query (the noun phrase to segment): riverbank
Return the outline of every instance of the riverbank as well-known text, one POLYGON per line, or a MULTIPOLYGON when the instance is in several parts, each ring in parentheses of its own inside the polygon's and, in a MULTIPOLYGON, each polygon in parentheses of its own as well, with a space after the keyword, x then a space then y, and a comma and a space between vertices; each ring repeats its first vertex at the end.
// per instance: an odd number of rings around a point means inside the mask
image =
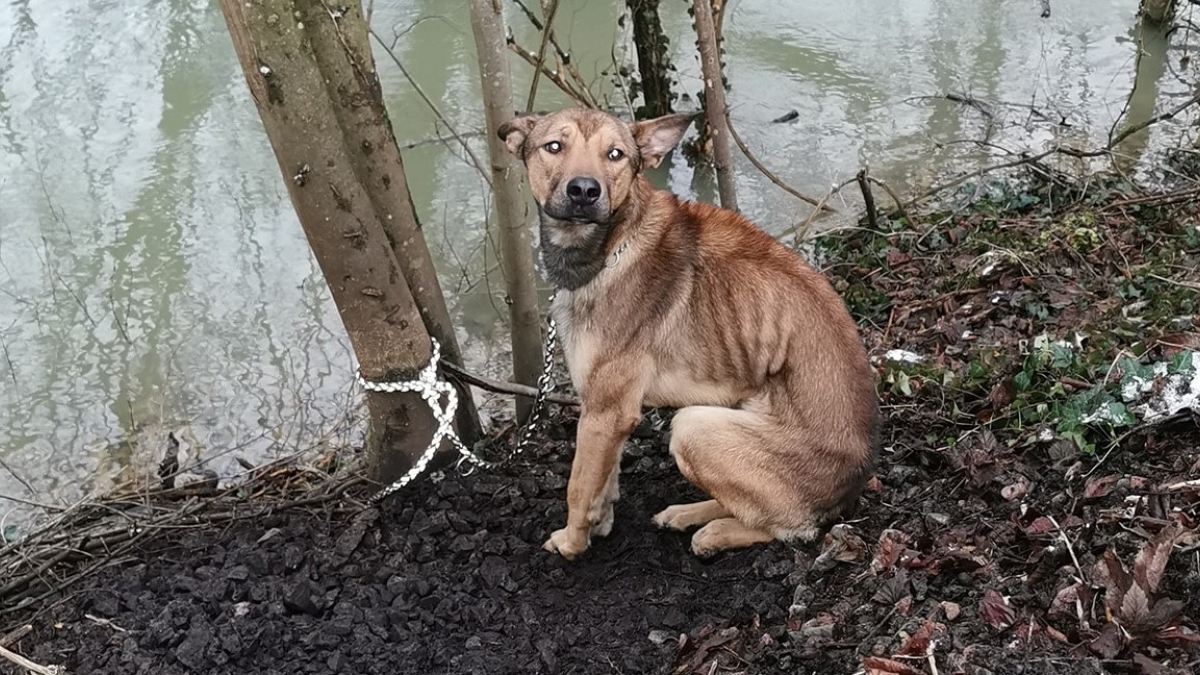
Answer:
POLYGON ((659 435, 632 440, 623 460, 623 488, 613 533, 573 564, 540 551, 546 534, 562 520, 575 417, 556 407, 542 442, 510 468, 420 481, 375 509, 365 504, 369 489, 329 463, 264 468, 228 490, 202 486, 117 498, 64 515, 53 530, 38 532, 0 552, 0 625, 19 634, 0 644, 41 664, 65 666, 72 673, 830 673, 1185 673, 1200 659, 1200 540, 1200 433, 1193 395, 1200 394, 1200 232, 1195 190, 1149 195, 1110 179, 1094 178, 1082 186, 1050 180, 965 186, 970 199, 933 213, 883 216, 873 226, 824 234, 814 253, 859 320, 878 373, 887 421, 883 457, 857 517, 814 545, 764 545, 702 561, 689 554, 687 535, 656 530, 649 517, 668 504, 700 497, 678 474, 659 435))

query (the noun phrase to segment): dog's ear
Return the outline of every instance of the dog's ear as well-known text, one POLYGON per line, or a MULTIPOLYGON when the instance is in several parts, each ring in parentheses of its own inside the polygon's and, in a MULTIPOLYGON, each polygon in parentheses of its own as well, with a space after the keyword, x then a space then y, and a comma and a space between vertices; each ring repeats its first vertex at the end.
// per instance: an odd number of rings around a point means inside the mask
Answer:
POLYGON ((497 131, 498 137, 504 141, 509 152, 524 160, 525 156, 525 140, 533 128, 544 116, 540 114, 527 114, 518 116, 500 125, 497 131))
POLYGON ((670 153, 680 140, 688 127, 700 115, 698 113, 668 115, 635 123, 632 128, 634 138, 639 148, 644 168, 656 168, 665 156, 670 153))

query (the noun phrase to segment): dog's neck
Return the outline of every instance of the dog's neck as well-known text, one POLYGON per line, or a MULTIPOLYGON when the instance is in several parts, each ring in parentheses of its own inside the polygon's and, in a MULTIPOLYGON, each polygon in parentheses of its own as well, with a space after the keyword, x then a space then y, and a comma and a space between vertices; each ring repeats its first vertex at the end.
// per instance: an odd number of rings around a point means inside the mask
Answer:
POLYGON ((605 224, 575 224, 554 219, 538 207, 540 226, 539 230, 542 261, 549 279, 556 289, 574 291, 587 285, 605 268, 608 261, 633 233, 634 225, 641 220, 654 190, 644 177, 638 176, 631 188, 632 194, 605 224))

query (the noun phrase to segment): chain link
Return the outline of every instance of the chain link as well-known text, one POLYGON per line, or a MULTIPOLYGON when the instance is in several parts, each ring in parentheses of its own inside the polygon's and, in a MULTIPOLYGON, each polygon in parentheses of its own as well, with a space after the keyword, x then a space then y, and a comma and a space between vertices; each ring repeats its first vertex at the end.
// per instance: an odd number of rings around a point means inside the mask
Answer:
MULTIPOLYGON (((542 421, 546 398, 553 389, 552 370, 557 334, 557 324, 550 317, 542 369, 538 382, 538 388, 530 418, 512 452, 501 460, 489 461, 467 448, 453 429, 453 420, 458 406, 458 392, 452 385, 437 378, 437 365, 440 359, 440 343, 433 337, 430 361, 420 372, 416 379, 402 382, 372 382, 363 377, 360 369, 356 371, 358 383, 367 390, 381 393, 418 392, 433 412, 438 425, 428 447, 408 471, 395 481, 371 497, 370 501, 378 502, 407 486, 425 470, 444 440, 448 438, 461 455, 455 467, 460 468, 464 462, 486 469, 493 469, 521 454, 532 442, 532 438, 542 421)), ((467 475, 475 469, 471 468, 464 471, 467 475)))
MULTIPOLYGON (((552 372, 558 330, 552 314, 548 313, 548 328, 541 373, 537 382, 537 391, 530 416, 511 452, 501 460, 489 461, 466 447, 452 428, 458 402, 457 390, 450 384, 437 378, 437 365, 440 359, 440 343, 431 337, 432 348, 430 361, 420 372, 416 379, 404 382, 374 382, 364 379, 360 369, 356 369, 357 381, 367 390, 381 393, 418 392, 433 412, 438 425, 429 445, 414 465, 401 477, 371 497, 371 502, 377 502, 404 488, 424 472, 444 439, 449 439, 461 456, 455 466, 461 470, 463 462, 490 470, 510 461, 525 451, 532 443, 532 438, 543 422, 546 398, 553 390, 552 372), (447 401, 442 404, 443 395, 447 401)), ((614 267, 630 243, 627 239, 614 252, 606 268, 614 267)), ((548 301, 552 305, 558 293, 552 293, 548 301)), ((462 472, 469 475, 475 468, 468 468, 462 472)))

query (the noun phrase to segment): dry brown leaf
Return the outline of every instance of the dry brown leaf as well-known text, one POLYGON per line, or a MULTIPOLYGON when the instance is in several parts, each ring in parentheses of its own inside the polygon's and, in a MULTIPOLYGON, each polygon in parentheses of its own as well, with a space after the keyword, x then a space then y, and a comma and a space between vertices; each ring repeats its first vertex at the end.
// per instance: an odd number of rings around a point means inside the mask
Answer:
POLYGON ((894 566, 904 552, 911 537, 902 531, 894 529, 886 529, 880 535, 879 544, 871 564, 871 568, 874 573, 878 574, 894 566))
POLYGON ((1075 618, 1079 617, 1079 607, 1087 605, 1088 590, 1082 583, 1074 583, 1059 590, 1054 599, 1049 610, 1049 615, 1060 615, 1075 618))
POLYGON ((925 620, 922 625, 901 647, 899 654, 912 656, 919 655, 924 655, 927 653, 931 640, 935 634, 945 631, 945 625, 933 621, 925 620))
POLYGON ((1178 523, 1173 522, 1161 530, 1157 535, 1143 546, 1136 557, 1133 569, 1133 580, 1149 594, 1157 591, 1176 540, 1180 536, 1182 529, 1178 523))
POLYGON ((1105 496, 1117 482, 1120 478, 1120 475, 1111 475, 1089 479, 1085 485, 1084 494, 1084 499, 1093 499, 1105 496))
POLYGON ((913 668, 905 663, 898 661, 881 657, 876 657, 872 656, 863 658, 863 666, 865 671, 865 675, 924 675, 921 671, 913 668))
POLYGON ((1015 618, 1015 610, 997 591, 990 589, 985 592, 979 606, 979 613, 992 627, 998 630, 1002 630, 1012 625, 1015 618))
POLYGON ((813 569, 820 571, 832 569, 838 562, 855 563, 864 559, 867 547, 862 538, 855 534, 850 526, 842 523, 833 526, 825 536, 823 549, 813 563, 813 569))
POLYGON ((1002 497, 1008 501, 1013 501, 1024 497, 1028 490, 1029 484, 1028 479, 1023 476, 1018 476, 1014 482, 1002 488, 1001 493, 1002 497))

